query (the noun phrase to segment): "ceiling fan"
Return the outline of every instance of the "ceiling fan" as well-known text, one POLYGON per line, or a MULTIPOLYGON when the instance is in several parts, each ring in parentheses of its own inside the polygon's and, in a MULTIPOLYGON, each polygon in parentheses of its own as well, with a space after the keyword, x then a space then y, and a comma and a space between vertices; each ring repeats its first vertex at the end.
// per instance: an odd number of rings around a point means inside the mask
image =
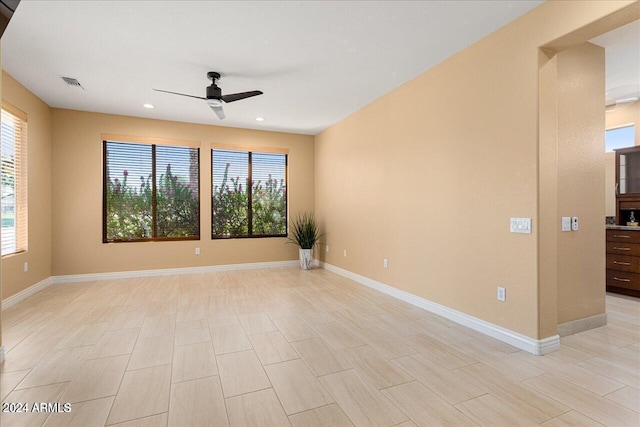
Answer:
POLYGON ((221 77, 220 73, 211 71, 207 73, 207 77, 212 81, 211 85, 206 88, 206 97, 202 97, 157 89, 152 89, 155 91, 184 96, 205 100, 210 107, 221 120, 225 118, 225 114, 222 107, 223 103, 227 103, 236 101, 263 94, 263 91, 253 91, 224 95, 222 95, 221 89, 217 86, 216 81, 221 77))

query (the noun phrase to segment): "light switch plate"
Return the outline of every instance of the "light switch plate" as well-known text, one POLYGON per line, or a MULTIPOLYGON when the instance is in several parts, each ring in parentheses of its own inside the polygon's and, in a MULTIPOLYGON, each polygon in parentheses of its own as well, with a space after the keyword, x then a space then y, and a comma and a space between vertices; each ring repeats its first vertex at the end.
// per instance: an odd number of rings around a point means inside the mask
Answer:
POLYGON ((571 231, 571 217, 562 217, 561 222, 561 231, 565 232, 570 231, 571 231))
POLYGON ((510 231, 513 233, 518 233, 531 234, 531 218, 510 218, 510 231))

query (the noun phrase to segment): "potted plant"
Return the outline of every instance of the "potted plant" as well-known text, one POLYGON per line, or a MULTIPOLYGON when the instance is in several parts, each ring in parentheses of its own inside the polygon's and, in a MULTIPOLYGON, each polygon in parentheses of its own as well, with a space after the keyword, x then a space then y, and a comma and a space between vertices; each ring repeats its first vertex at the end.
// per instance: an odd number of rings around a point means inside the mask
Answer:
POLYGON ((313 248, 322 236, 319 232, 313 213, 301 213, 293 220, 289 239, 291 243, 295 243, 300 247, 299 252, 300 267, 305 270, 310 270, 313 258, 313 248))

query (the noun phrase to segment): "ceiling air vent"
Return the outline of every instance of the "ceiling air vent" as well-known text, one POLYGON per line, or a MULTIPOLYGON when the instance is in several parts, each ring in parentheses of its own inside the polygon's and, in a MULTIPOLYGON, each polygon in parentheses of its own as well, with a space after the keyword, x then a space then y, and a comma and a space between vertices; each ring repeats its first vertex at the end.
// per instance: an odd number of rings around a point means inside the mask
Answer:
POLYGON ((84 90, 84 89, 80 83, 75 78, 63 77, 62 78, 62 79, 68 86, 73 87, 75 87, 84 90))

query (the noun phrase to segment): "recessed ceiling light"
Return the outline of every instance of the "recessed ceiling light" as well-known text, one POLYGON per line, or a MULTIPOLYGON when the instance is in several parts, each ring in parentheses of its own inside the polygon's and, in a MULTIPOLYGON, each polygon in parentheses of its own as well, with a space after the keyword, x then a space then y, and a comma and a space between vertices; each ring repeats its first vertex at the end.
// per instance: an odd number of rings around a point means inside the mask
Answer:
POLYGON ((152 109, 154 108, 154 105, 147 103, 145 104, 143 104, 144 109, 145 108, 152 109))
POLYGON ((262 117, 256 117, 256 121, 262 122, 263 120, 264 122, 264 118, 262 117))

